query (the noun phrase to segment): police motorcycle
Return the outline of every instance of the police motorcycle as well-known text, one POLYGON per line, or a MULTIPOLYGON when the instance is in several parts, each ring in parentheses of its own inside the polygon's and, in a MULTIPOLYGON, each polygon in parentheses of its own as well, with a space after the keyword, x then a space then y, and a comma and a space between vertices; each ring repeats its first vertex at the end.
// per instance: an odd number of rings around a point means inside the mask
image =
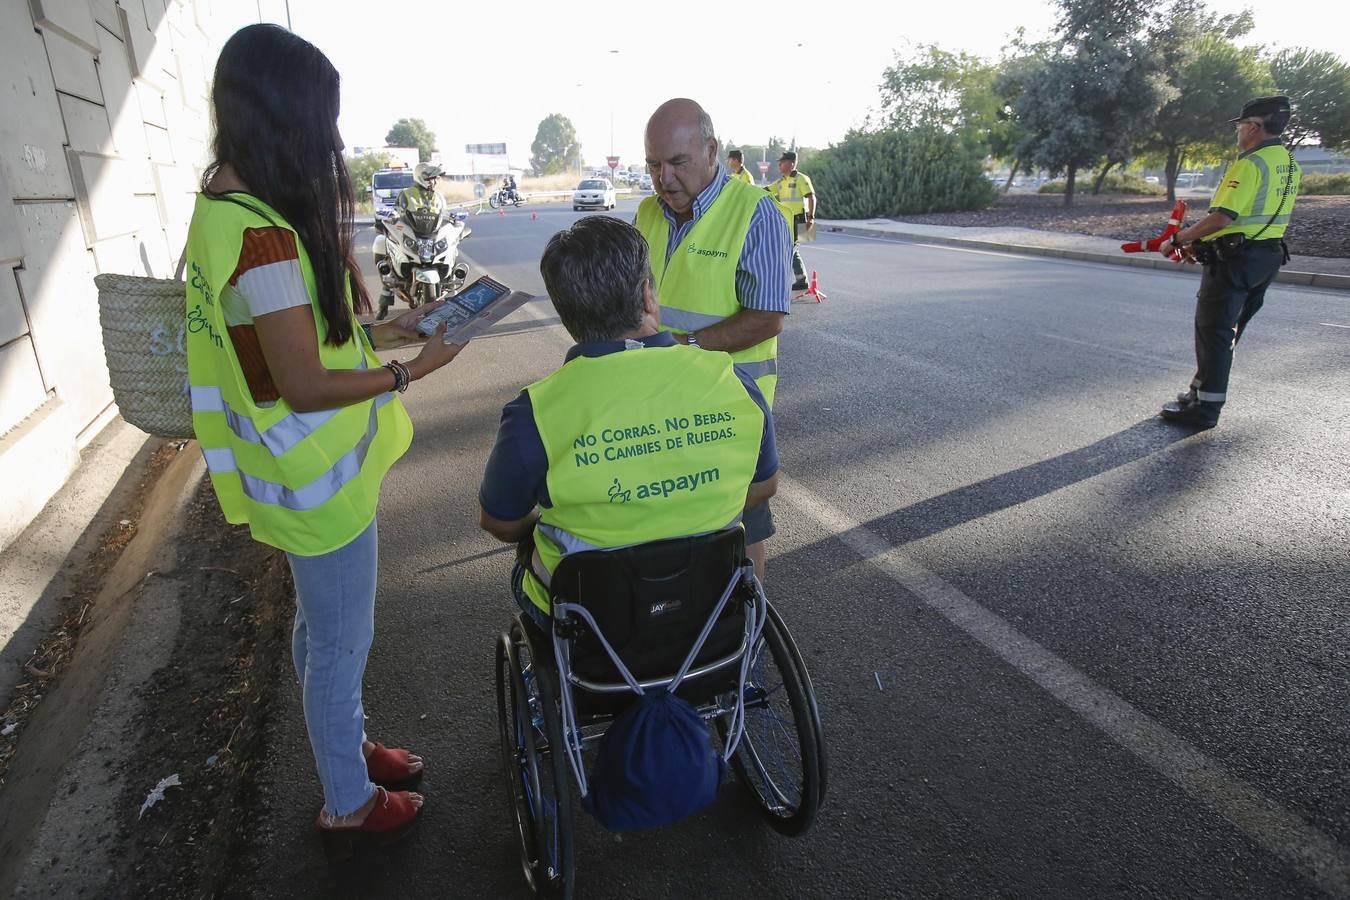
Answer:
POLYGON ((523 206, 526 201, 524 196, 516 189, 500 188, 488 197, 488 204, 493 210, 510 205, 517 207, 523 206))
POLYGON ((376 236, 372 249, 377 270, 384 288, 378 318, 384 318, 393 297, 400 297, 412 308, 431 302, 462 287, 468 276, 468 269, 458 258, 458 244, 472 233, 464 218, 444 207, 440 211, 395 209, 376 213, 376 236))

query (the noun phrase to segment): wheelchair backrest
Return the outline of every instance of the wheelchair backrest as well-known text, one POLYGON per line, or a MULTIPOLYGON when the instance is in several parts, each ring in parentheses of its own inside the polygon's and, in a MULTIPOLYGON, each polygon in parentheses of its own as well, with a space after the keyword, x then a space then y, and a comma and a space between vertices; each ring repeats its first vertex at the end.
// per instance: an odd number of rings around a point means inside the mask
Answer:
MULTIPOLYGON (((715 607, 731 575, 745 561, 743 529, 738 525, 717 532, 656 542, 621 549, 575 553, 562 559, 551 580, 552 601, 584 605, 621 659, 639 680, 667 676, 677 671, 715 607)), ((586 680, 610 682, 620 680, 614 666, 590 629, 584 626, 572 642, 571 669, 586 680)), ((728 655, 742 643, 744 623, 743 607, 733 597, 695 662, 695 667, 728 655)))

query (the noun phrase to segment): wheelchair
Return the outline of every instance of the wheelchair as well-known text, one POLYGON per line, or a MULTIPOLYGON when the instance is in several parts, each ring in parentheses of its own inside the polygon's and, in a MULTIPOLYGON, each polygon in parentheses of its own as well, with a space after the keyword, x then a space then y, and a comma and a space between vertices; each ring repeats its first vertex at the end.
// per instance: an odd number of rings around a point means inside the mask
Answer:
POLYGON ((738 525, 721 531, 612 550, 579 552, 563 558, 551 580, 552 634, 547 634, 531 616, 520 613, 496 642, 496 684, 501 748, 509 810, 526 880, 536 897, 571 898, 574 890, 572 779, 586 793, 584 754, 602 739, 609 724, 644 690, 665 688, 692 704, 709 728, 709 738, 773 830, 790 837, 805 834, 824 798, 827 784, 826 754, 816 699, 806 665, 779 614, 768 601, 745 556, 743 531, 738 525))

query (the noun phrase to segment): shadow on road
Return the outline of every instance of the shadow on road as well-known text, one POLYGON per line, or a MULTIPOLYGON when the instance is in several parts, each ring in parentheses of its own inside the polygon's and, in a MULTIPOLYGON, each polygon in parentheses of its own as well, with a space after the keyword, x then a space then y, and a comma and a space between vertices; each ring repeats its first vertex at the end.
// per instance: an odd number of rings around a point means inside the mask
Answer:
POLYGON ((433 566, 418 570, 418 574, 428 574, 441 571, 467 563, 509 553, 514 553, 516 549, 515 545, 504 544, 497 548, 473 554, 433 566))
MULTIPOLYGON (((891 546, 900 546, 1026 502, 1149 456, 1191 435, 1189 430, 1172 426, 1151 417, 1085 447, 968 485, 911 505, 860 524, 859 528, 882 535, 891 546)), ((813 556, 840 538, 832 536, 793 551, 788 557, 813 556)))

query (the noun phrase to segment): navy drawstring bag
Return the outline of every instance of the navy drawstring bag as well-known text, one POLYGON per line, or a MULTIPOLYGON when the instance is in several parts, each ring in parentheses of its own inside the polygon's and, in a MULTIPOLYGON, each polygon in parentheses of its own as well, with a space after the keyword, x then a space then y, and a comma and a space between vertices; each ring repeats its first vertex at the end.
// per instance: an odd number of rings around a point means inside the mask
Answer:
POLYGON ((607 830, 620 831, 669 825, 694 814, 714 802, 728 767, 713 747, 707 725, 690 703, 664 689, 648 690, 614 720, 602 738, 583 805, 607 830))

